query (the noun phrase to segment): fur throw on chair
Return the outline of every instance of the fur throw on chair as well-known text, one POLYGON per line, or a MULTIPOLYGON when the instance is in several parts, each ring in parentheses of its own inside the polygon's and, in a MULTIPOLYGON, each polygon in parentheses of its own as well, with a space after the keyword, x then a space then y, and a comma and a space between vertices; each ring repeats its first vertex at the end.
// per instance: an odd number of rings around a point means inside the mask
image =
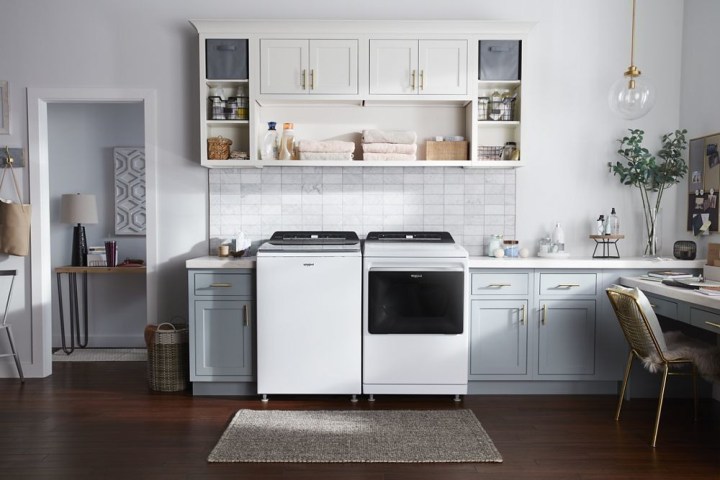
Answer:
MULTIPOLYGON (((689 337, 678 331, 670 331, 663 334, 667 346, 667 350, 664 354, 668 360, 684 359, 691 360, 696 366, 699 374, 707 380, 712 381, 720 381, 720 347, 711 345, 701 341, 689 337)), ((643 359, 643 365, 652 373, 659 371, 662 363, 656 355, 652 355, 643 359)))

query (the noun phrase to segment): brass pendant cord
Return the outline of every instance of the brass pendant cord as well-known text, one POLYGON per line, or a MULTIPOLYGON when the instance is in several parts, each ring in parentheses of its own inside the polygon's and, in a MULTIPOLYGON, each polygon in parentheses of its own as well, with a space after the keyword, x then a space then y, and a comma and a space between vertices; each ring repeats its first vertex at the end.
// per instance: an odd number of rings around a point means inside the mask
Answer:
POLYGON ((630 69, 634 69, 634 52, 635 30, 636 8, 636 0, 632 0, 632 14, 631 37, 631 48, 630 65, 630 69))

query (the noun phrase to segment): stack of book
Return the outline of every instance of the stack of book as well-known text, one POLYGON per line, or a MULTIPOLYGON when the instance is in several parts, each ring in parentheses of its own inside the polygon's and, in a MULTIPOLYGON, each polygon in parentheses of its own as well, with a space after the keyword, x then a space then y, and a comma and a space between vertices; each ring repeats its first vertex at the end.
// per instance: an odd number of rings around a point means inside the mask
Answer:
POLYGON ((657 271, 649 271, 647 274, 648 279, 653 280, 660 281, 665 280, 672 279, 693 278, 695 276, 692 273, 680 271, 667 271, 659 270, 657 271))

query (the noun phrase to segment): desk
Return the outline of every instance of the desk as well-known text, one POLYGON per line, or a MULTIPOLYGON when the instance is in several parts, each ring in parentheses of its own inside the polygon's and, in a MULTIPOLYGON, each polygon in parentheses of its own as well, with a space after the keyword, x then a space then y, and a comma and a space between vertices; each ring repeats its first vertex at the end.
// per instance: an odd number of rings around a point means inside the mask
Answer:
POLYGON ((716 333, 720 335, 720 296, 709 296, 694 290, 666 285, 655 281, 643 279, 639 277, 620 277, 620 284, 630 287, 636 287, 642 290, 650 299, 652 304, 656 304, 655 310, 657 314, 716 333), (658 302, 652 297, 658 297, 658 302))
POLYGON ((87 267, 65 266, 55 268, 57 280, 59 314, 62 348, 66 354, 70 354, 74 351, 76 339, 78 348, 86 348, 88 341, 88 308, 87 285, 88 274, 145 274, 147 268, 143 266, 113 267, 87 267), (68 274, 68 282, 70 337, 70 346, 68 347, 66 342, 63 300, 62 275, 68 274), (84 338, 81 338, 80 319, 80 314, 78 302, 77 273, 82 275, 82 286, 84 330, 84 338))

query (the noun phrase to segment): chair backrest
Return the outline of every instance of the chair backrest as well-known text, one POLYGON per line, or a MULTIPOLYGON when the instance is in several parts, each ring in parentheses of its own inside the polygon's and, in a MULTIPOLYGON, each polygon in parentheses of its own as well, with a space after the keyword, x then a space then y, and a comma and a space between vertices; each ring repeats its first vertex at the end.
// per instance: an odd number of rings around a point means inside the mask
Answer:
POLYGON ((663 353, 668 350, 656 315, 649 301, 642 291, 636 288, 630 288, 617 285, 605 289, 623 332, 629 345, 640 357, 645 358, 656 356, 662 361, 666 361, 663 353))

